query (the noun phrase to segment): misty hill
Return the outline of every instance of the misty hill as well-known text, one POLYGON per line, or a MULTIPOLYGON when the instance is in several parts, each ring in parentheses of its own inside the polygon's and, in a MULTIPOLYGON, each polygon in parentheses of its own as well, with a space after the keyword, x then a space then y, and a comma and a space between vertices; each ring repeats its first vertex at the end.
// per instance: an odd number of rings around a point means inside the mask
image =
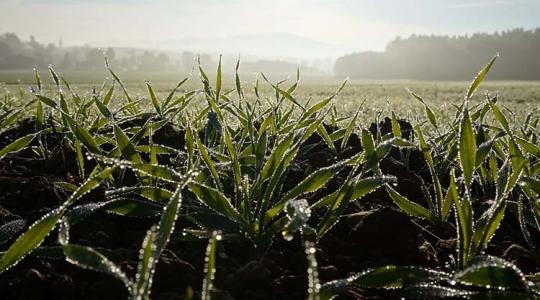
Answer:
POLYGON ((350 54, 337 59, 334 69, 336 76, 369 79, 407 79, 430 80, 459 80, 470 79, 484 63, 488 61, 495 53, 499 52, 501 56, 490 73, 490 78, 495 79, 520 80, 540 80, 540 28, 533 30, 516 29, 492 34, 479 33, 468 36, 459 36, 413 35, 405 39, 397 38, 389 43, 384 52, 364 52, 350 54))

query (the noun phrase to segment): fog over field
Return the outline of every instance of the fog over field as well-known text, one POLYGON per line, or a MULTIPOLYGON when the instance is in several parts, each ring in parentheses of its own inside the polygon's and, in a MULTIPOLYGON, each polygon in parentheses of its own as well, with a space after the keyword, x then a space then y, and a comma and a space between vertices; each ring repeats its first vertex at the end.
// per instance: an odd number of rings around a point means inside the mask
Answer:
POLYGON ((407 38, 412 35, 469 35, 475 33, 493 33, 515 28, 532 29, 540 26, 540 1, 494 1, 482 0, 474 1, 452 0, 360 1, 294 0, 290 1, 204 0, 200 1, 144 0, 83 1, 77 0, 5 0, 0 3, 0 33, 9 32, 16 33, 21 40, 28 40, 32 35, 39 42, 46 45, 50 43, 58 47, 134 48, 163 51, 172 56, 176 53, 188 52, 209 54, 215 61, 220 53, 230 60, 234 60, 239 56, 246 62, 281 60, 329 74, 334 74, 334 60, 347 54, 369 51, 384 51, 388 44, 398 37, 407 38))

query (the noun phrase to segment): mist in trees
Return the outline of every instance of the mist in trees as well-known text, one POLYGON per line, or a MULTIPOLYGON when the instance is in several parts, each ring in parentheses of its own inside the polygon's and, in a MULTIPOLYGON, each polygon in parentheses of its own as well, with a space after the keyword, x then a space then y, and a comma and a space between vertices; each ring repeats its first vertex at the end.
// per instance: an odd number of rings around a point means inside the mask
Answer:
MULTIPOLYGON (((192 71, 195 63, 195 58, 199 56, 202 67, 206 69, 214 69, 217 65, 217 57, 204 53, 197 53, 190 51, 164 51, 134 48, 112 48, 100 49, 86 46, 80 47, 62 47, 61 43, 44 45, 40 43, 33 37, 26 41, 22 40, 14 33, 0 34, 0 70, 31 70, 35 65, 39 68, 45 68, 50 64, 58 71, 104 72, 105 68, 104 58, 105 56, 115 71, 168 72, 175 72, 188 73, 192 71)), ((298 64, 280 60, 253 59, 249 61, 242 61, 241 71, 246 72, 262 72, 291 74, 296 72, 298 64)), ((232 56, 223 58, 223 65, 233 71, 236 64, 236 57, 232 56)), ((315 72, 313 68, 304 65, 300 68, 305 72, 315 72)))
POLYGON ((397 38, 389 43, 384 52, 369 52, 355 53, 338 58, 335 64, 335 74, 340 77, 349 76, 353 78, 378 79, 407 79, 430 80, 459 80, 470 79, 495 53, 500 52, 500 57, 490 73, 490 78, 495 79, 522 80, 540 80, 540 28, 532 30, 517 29, 491 34, 475 34, 468 36, 437 36, 413 35, 405 39, 397 38))
MULTIPOLYGON (((498 51, 501 56, 490 73, 490 78, 495 79, 522 80, 540 80, 540 28, 532 30, 517 29, 491 34, 482 33, 460 36, 412 35, 407 38, 397 38, 389 42, 384 52, 368 52, 354 53, 340 57, 336 61, 334 67, 334 75, 341 78, 348 76, 354 78, 377 79, 459 80, 469 79, 498 51)), ((166 51, 132 48, 110 48, 100 49, 88 46, 72 47, 63 47, 61 42, 45 44, 39 42, 32 36, 27 40, 22 40, 14 33, 0 34, 0 70, 31 70, 34 66, 45 68, 50 64, 60 71, 105 72, 104 55, 116 71, 166 72, 177 72, 188 73, 192 71, 195 56, 199 55, 204 68, 214 68, 217 62, 217 56, 186 51, 166 51)), ((298 65, 296 63, 274 60, 252 60, 242 62, 241 71, 246 72, 270 72, 287 74, 294 73, 298 65)), ((224 64, 233 68, 236 61, 230 57, 224 57, 224 64)), ((317 71, 304 65, 300 68, 304 72, 317 71)))
MULTIPOLYGON (((162 51, 154 51, 131 48, 114 48, 100 49, 92 47, 64 47, 50 43, 46 45, 40 43, 32 36, 26 41, 22 40, 14 33, 5 33, 0 36, 0 69, 9 70, 27 70, 34 67, 45 68, 50 64, 59 70, 68 71, 79 71, 92 72, 105 70, 104 57, 106 56, 111 65, 117 70, 122 71, 172 71, 189 72, 192 68, 196 54, 192 52, 166 53, 162 51)), ((200 59, 211 65, 213 59, 208 55, 202 54, 200 59)))

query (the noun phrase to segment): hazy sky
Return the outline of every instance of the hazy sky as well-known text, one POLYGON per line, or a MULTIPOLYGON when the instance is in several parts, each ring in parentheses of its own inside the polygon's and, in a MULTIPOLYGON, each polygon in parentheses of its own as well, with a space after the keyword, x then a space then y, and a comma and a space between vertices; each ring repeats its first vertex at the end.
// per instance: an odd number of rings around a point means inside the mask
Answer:
POLYGON ((457 34, 501 30, 518 27, 531 28, 540 27, 540 0, 446 0, 408 0, 396 1, 374 0, 274 0, 270 1, 254 0, 104 0, 87 1, 75 0, 0 0, 0 32, 15 32, 25 39, 32 34, 40 41, 57 41, 62 36, 65 45, 75 45, 87 43, 105 43, 155 47, 170 41, 191 37, 206 39, 248 35, 275 34, 292 34, 332 46, 342 52, 366 50, 382 50, 387 42, 397 36, 407 36, 413 33, 434 33, 457 34))

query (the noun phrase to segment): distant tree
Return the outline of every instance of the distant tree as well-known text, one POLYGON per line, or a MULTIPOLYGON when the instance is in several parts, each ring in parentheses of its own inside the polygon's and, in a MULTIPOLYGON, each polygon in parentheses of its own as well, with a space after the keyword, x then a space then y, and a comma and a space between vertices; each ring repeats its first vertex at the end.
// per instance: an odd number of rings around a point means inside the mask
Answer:
POLYGON ((139 65, 138 68, 139 71, 153 71, 156 67, 155 63, 155 59, 154 55, 150 52, 149 51, 145 51, 141 56, 141 60, 139 65))
MULTIPOLYGON (((50 64, 61 70, 77 70, 93 72, 104 70, 104 54, 115 70, 130 71, 164 71, 179 70, 189 72, 193 64, 195 55, 191 52, 184 52, 171 58, 167 53, 147 50, 143 51, 133 48, 116 49, 109 47, 104 52, 100 49, 87 46, 81 47, 61 47, 51 43, 46 45, 39 42, 34 36, 30 36, 26 42, 13 33, 0 34, 0 69, 30 69, 35 65, 41 68, 45 68, 50 64)), ((201 60, 207 67, 213 65, 212 59, 209 55, 201 54, 201 60)))
POLYGON ((188 71, 189 73, 194 63, 195 55, 193 52, 189 52, 185 51, 181 53, 180 64, 180 70, 187 73, 188 71))
POLYGON ((540 29, 528 30, 519 28, 491 34, 481 33, 465 36, 412 35, 408 38, 396 38, 387 45, 384 52, 366 52, 350 54, 337 59, 334 68, 336 75, 342 77, 349 76, 355 78, 419 79, 424 80, 460 80, 470 78, 478 69, 481 65, 497 52, 502 55, 497 64, 490 73, 490 78, 503 79, 538 80, 540 76, 540 29))
POLYGON ((160 53, 156 55, 156 58, 157 70, 168 70, 170 66, 169 65, 169 57, 167 54, 163 53, 160 53))
POLYGON ((103 70, 104 66, 104 59, 102 51, 98 49, 94 48, 86 48, 84 51, 84 59, 80 62, 79 63, 78 68, 84 70, 90 71, 94 71, 103 70))
POLYGON ((14 52, 7 42, 4 42, 0 41, 0 68, 5 69, 9 68, 10 66, 11 61, 14 56, 14 52))
MULTIPOLYGON (((5 33, 4 35, 0 37, 0 39, 8 45, 12 50, 16 52, 25 50, 24 49, 24 45, 15 33, 5 33)), ((31 39, 32 41, 32 36, 31 39)))
POLYGON ((66 52, 64 55, 62 60, 60 64, 60 67, 65 70, 71 70, 75 68, 75 61, 72 54, 70 52, 66 52))

